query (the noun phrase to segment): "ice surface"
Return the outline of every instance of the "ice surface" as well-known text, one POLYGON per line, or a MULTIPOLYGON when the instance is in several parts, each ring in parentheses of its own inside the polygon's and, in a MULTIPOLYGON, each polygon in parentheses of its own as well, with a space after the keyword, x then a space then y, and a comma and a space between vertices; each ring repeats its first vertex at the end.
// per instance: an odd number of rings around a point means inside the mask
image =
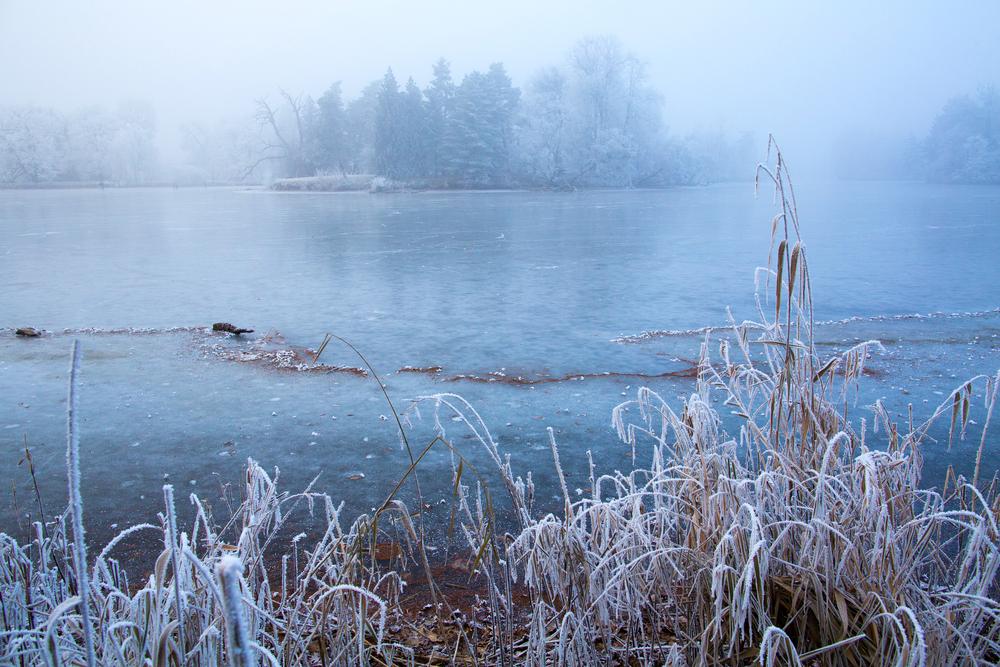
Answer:
MULTIPOLYGON (((350 371, 365 366, 350 350, 333 341, 322 354, 323 372, 301 372, 328 330, 354 342, 371 361, 401 409, 410 397, 446 391, 460 393, 476 406, 520 474, 533 469, 542 502, 561 503, 546 428, 553 427, 569 489, 584 486, 588 448, 602 470, 625 466, 630 453, 610 429, 611 408, 646 382, 667 396, 686 396, 693 384, 684 377, 654 377, 687 369, 705 333, 690 329, 723 323, 727 305, 738 319, 752 316, 753 270, 766 261, 770 202, 754 201, 748 185, 645 192, 434 194, 370 196, 282 195, 234 190, 171 190, 0 192, 4 271, 0 302, 0 484, 16 483, 19 511, 34 510, 29 476, 20 461, 25 437, 31 447, 44 500, 53 508, 64 503, 65 377, 70 341, 79 338, 83 347, 80 416, 83 488, 89 529, 98 541, 109 524, 151 519, 161 508, 163 476, 207 495, 237 479, 247 456, 281 469, 282 488, 297 489, 322 472, 319 486, 360 512, 379 503, 409 462, 375 380, 350 371), (221 319, 258 330, 243 340, 205 330, 221 319), (652 330, 675 330, 678 334, 623 344, 612 340, 652 330), (15 339, 12 327, 31 325, 50 333, 38 339, 15 339)), ((822 326, 818 336, 831 353, 872 337, 886 341, 886 353, 872 360, 856 413, 880 396, 898 414, 911 402, 919 417, 966 377, 999 368, 1000 189, 872 183, 798 188, 819 320, 861 317, 822 326), (907 313, 978 311, 978 317, 897 318, 907 313)), ((926 483, 936 483, 947 464, 969 470, 976 443, 957 443, 947 452, 947 438, 927 452, 926 483)), ((430 452, 421 468, 425 494, 448 497, 450 456, 442 449, 430 452)), ((490 470, 484 455, 450 418, 444 425, 479 468, 490 470)), ((415 421, 410 436, 420 445, 432 437, 432 423, 415 421)), ((11 501, 0 512, 0 529, 15 529, 17 518, 11 501)), ((991 472, 999 463, 995 445, 984 463, 991 472)))

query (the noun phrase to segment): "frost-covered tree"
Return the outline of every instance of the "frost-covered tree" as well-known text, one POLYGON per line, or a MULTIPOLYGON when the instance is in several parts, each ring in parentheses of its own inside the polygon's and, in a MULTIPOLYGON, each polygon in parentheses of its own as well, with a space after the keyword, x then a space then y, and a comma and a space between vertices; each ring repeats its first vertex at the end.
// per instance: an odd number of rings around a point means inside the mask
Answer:
POLYGON ((128 102, 121 105, 115 114, 98 107, 80 110, 67 116, 51 109, 36 107, 19 107, 0 110, 0 180, 15 183, 38 183, 60 181, 107 181, 130 185, 148 183, 156 179, 158 166, 155 142, 156 123, 153 108, 145 102, 128 102))
POLYGON ((631 186, 643 179, 642 166, 649 158, 644 153, 654 145, 661 130, 661 101, 659 96, 647 83, 642 62, 625 50, 616 38, 605 36, 585 38, 575 46, 569 57, 570 107, 573 117, 573 179, 582 184, 631 186))
POLYGON ((155 178, 157 166, 156 161, 157 157, 154 141, 156 126, 155 112, 150 104, 144 102, 135 101, 123 103, 119 108, 117 114, 117 128, 111 143, 112 162, 111 160, 113 180, 121 184, 134 185, 152 182, 155 178))
POLYGON ((530 84, 519 123, 518 164, 519 173, 538 184, 550 186, 632 186, 656 182, 663 173, 664 135, 661 120, 662 98, 647 84, 643 64, 612 37, 592 37, 580 41, 569 54, 565 68, 548 68, 540 72, 530 84))
POLYGON ((0 110, 0 181, 11 183, 39 183, 57 179, 65 171, 66 139, 66 120, 52 109, 30 106, 7 108, 0 110))
POLYGON ((317 115, 312 130, 314 135, 310 144, 313 149, 312 163, 320 170, 347 173, 348 156, 347 123, 340 82, 335 82, 317 101, 317 115))
POLYGON ((378 93, 374 127, 374 153, 376 173, 393 178, 400 177, 400 156, 402 151, 401 94, 395 77, 390 67, 383 78, 378 93))
POLYGON ((567 80, 565 74, 557 68, 549 67, 538 73, 529 84, 524 100, 520 122, 517 129, 517 171, 519 176, 529 182, 549 186, 561 186, 567 184, 567 147, 570 118, 570 111, 567 105, 567 80))
POLYGON ((433 77, 430 84, 424 92, 426 100, 426 127, 428 150, 427 163, 428 175, 436 177, 444 176, 448 158, 443 147, 448 125, 452 119, 455 88, 451 73, 450 64, 442 57, 433 67, 433 77))
POLYGON ((259 135, 253 118, 248 116, 226 119, 211 125, 196 123, 187 124, 181 127, 181 140, 187 162, 178 169, 183 176, 175 179, 191 184, 236 183, 252 180, 263 180, 266 176, 262 171, 263 164, 255 169, 251 167, 259 162, 259 135))
POLYGON ((508 180, 514 115, 520 98, 520 91, 513 86, 502 64, 494 63, 486 74, 475 71, 465 76, 454 97, 452 118, 446 129, 443 144, 447 162, 444 170, 450 179, 461 185, 499 185, 508 180))
POLYGON ((375 152, 377 173, 391 178, 410 179, 426 176, 430 170, 427 113, 422 93, 411 77, 401 91, 390 68, 383 78, 379 91, 375 120, 375 152))
POLYGON ((66 175, 72 180, 106 182, 112 180, 114 164, 113 145, 120 124, 115 115, 100 107, 92 107, 77 111, 69 116, 66 128, 67 134, 66 157, 66 175))
POLYGON ((375 120, 378 104, 378 96, 382 81, 375 81, 366 86, 360 96, 347 103, 345 114, 346 152, 345 162, 348 173, 373 173, 375 169, 375 120))
POLYGON ((401 143, 399 172, 405 177, 410 178, 426 176, 431 173, 431 147, 428 127, 427 110, 422 92, 417 86, 412 78, 410 78, 400 99, 400 139, 401 143))
POLYGON ((494 183, 500 183, 506 180, 509 173, 512 142, 513 123, 520 101, 520 90, 514 86, 502 63, 492 63, 485 77, 485 96, 483 109, 484 123, 481 128, 487 147, 492 179, 494 183))
POLYGON ((281 103, 273 104, 266 98, 259 98, 256 103, 256 115, 259 127, 260 144, 256 160, 246 168, 247 173, 251 173, 264 163, 275 165, 278 172, 292 177, 309 176, 315 174, 315 166, 312 162, 315 151, 311 143, 314 136, 312 128, 318 114, 316 104, 311 97, 300 95, 293 96, 284 90, 280 90, 281 103))
POLYGON ((980 90, 976 96, 962 96, 951 99, 936 118, 924 143, 927 178, 934 181, 977 183, 1000 183, 1000 93, 996 88, 987 87, 980 90))
POLYGON ((462 83, 456 90, 451 119, 447 127, 443 142, 445 160, 444 171, 451 181, 461 184, 483 184, 489 181, 489 162, 486 155, 488 148, 480 133, 481 117, 481 98, 484 87, 482 73, 474 71, 464 77, 462 83))

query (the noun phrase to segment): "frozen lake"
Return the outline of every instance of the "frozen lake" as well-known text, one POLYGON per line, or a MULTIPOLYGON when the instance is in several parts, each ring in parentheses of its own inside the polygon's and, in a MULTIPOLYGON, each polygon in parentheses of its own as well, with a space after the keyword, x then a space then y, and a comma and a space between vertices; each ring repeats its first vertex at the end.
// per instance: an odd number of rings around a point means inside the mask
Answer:
MULTIPOLYGON (((288 194, 236 189, 0 191, 0 474, 4 495, 0 529, 19 530, 10 487, 15 484, 21 513, 34 506, 30 477, 19 460, 28 441, 49 512, 64 502, 65 379, 70 342, 78 337, 83 347, 81 417, 84 497, 91 533, 102 537, 110 524, 150 519, 161 506, 164 474, 179 488, 218 499, 221 484, 237 480, 246 456, 280 468, 283 488, 296 491, 321 472, 317 486, 359 511, 380 503, 408 462, 375 381, 345 373, 314 373, 282 369, 280 351, 318 346, 327 331, 348 338, 368 357, 401 409, 415 395, 458 392, 476 406, 520 474, 532 469, 543 498, 556 494, 545 428, 554 427, 573 488, 581 486, 587 448, 605 471, 628 464, 628 451, 610 428, 610 410, 645 383, 672 397, 691 392, 691 380, 654 376, 685 369, 698 350, 700 334, 673 335, 631 345, 614 339, 648 330, 683 330, 724 323, 728 305, 738 320, 753 317, 753 270, 767 261, 771 197, 755 200, 751 184, 658 191, 556 193, 288 194), (218 320, 255 328, 249 343, 238 343, 200 330, 218 320), (30 325, 54 333, 38 340, 16 339, 12 327, 30 325), (492 372, 545 383, 474 382, 454 376, 496 377, 492 372), (269 335, 256 360, 240 363, 240 351, 269 335), (397 372, 404 367, 441 368, 437 373, 397 372)), ((855 415, 880 396, 898 412, 911 402, 922 417, 966 376, 995 372, 1000 364, 1000 187, 895 183, 801 183, 797 191, 819 320, 860 319, 818 327, 818 336, 831 351, 860 338, 881 338, 887 349, 870 366, 887 374, 866 380, 855 415), (926 313, 962 313, 956 316, 898 317, 926 313)), ((938 484, 947 464, 971 471, 976 442, 928 447, 925 484, 938 484)), ((421 467, 425 494, 449 495, 449 456, 433 451, 421 467)), ((342 367, 362 365, 349 349, 333 341, 321 361, 342 367)), ((486 472, 490 468, 457 424, 447 423, 459 446, 486 472)), ((426 411, 411 430, 415 447, 429 441, 432 421, 426 411)), ((995 432, 985 466, 990 474, 1000 463, 995 432)))

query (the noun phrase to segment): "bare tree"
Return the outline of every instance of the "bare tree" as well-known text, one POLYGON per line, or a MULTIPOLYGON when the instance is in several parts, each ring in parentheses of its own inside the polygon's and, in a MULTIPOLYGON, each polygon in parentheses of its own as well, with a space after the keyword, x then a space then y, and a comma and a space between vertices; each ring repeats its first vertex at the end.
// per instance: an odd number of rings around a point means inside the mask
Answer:
POLYGON ((286 174, 293 177, 311 175, 313 171, 309 145, 310 139, 310 127, 315 109, 315 104, 310 97, 301 95, 294 96, 279 88, 281 103, 273 106, 266 98, 256 99, 256 118, 258 122, 262 144, 256 158, 246 169, 247 177, 262 164, 269 162, 281 163, 286 174))

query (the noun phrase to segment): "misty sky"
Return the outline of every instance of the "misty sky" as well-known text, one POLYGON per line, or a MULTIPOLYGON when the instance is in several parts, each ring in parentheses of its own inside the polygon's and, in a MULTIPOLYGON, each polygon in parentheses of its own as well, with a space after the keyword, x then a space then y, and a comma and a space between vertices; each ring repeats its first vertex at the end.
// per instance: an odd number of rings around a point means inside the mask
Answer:
POLYGON ((733 131, 776 132, 786 145, 821 147, 848 129, 893 134, 923 133, 946 98, 1000 80, 1000 2, 830 2, 821 7, 814 2, 554 2, 511 0, 492 2, 385 1, 191 2, 22 1, 0 0, 0 104, 41 104, 66 109, 97 103, 113 108, 122 100, 145 99, 157 109, 160 135, 172 136, 180 123, 192 120, 212 121, 251 110, 253 99, 280 87, 317 96, 333 81, 341 80, 349 97, 391 65, 400 79, 412 74, 419 84, 429 79, 431 63, 441 55, 452 62, 457 79, 467 70, 503 60, 516 84, 522 85, 539 66, 561 63, 573 42, 588 34, 613 34, 647 63, 650 81, 665 96, 665 121, 674 132, 722 128, 733 131))

